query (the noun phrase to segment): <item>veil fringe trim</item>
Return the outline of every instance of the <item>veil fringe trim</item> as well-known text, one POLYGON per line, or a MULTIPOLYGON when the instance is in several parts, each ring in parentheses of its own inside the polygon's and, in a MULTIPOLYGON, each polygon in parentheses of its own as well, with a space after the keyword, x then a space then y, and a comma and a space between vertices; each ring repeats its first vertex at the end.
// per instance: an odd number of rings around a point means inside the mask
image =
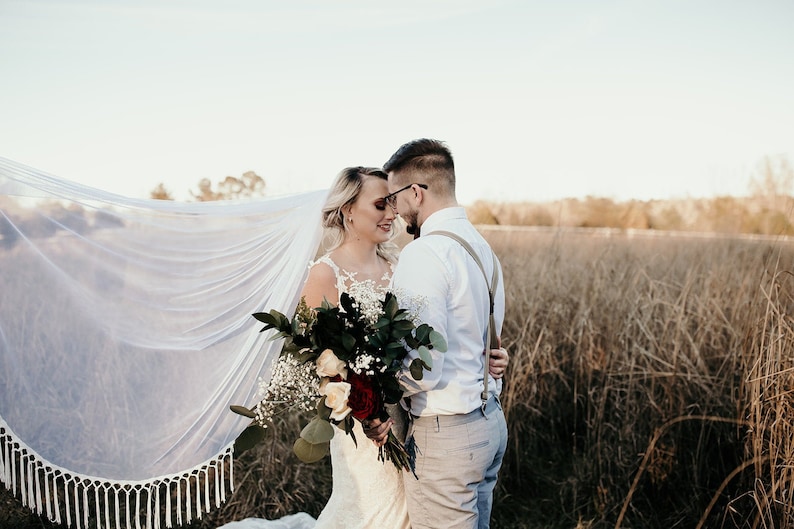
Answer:
POLYGON ((226 495, 234 491, 233 462, 233 441, 213 458, 184 472, 138 481, 111 480, 79 474, 49 463, 17 437, 0 416, 0 481, 27 507, 38 515, 43 516, 56 523, 79 529, 88 529, 92 521, 97 528, 116 529, 123 527, 139 529, 153 529, 170 528, 190 523, 226 503, 226 495))

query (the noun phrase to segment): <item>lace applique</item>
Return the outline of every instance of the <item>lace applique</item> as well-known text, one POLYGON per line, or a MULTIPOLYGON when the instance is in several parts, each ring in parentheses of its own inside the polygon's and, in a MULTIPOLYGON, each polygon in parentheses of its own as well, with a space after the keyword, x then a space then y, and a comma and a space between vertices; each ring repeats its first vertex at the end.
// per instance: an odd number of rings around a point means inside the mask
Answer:
POLYGON ((341 268, 332 260, 329 254, 325 254, 314 262, 309 265, 310 268, 319 263, 324 263, 331 267, 335 274, 336 280, 336 287, 339 294, 346 292, 355 299, 363 302, 372 303, 383 299, 388 289, 388 284, 391 278, 391 273, 386 271, 380 279, 380 284, 374 280, 370 279, 360 281, 356 280, 357 272, 351 272, 341 268))

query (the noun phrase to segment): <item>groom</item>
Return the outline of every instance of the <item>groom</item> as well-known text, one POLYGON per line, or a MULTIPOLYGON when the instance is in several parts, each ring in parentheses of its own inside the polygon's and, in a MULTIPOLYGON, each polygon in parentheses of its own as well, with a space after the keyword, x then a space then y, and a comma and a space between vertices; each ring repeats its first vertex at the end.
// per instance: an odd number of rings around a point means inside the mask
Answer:
MULTIPOLYGON (((489 527, 494 489, 507 442, 507 427, 498 397, 501 383, 492 377, 486 383, 485 340, 489 318, 489 282, 498 264, 489 245, 469 221, 456 199, 454 165, 451 153, 443 142, 419 138, 400 147, 382 168, 388 175, 389 194, 385 200, 406 223, 409 233, 421 232, 421 236, 404 247, 393 276, 392 287, 400 300, 421 306, 418 318, 446 337, 449 346, 446 354, 431 350, 433 365, 421 381, 414 380, 406 371, 400 379, 410 406, 408 441, 416 445, 416 480, 411 473, 405 473, 405 487, 411 524, 414 529, 447 527, 484 529, 489 527), (462 243, 434 232, 452 232, 468 243, 483 265, 483 271, 462 243)), ((504 314, 504 292, 499 269, 499 282, 494 294, 494 318, 497 336, 501 330, 504 314)), ((366 435, 381 443, 388 430, 389 422, 369 428, 366 435)), ((411 351, 405 365, 418 355, 411 351)))

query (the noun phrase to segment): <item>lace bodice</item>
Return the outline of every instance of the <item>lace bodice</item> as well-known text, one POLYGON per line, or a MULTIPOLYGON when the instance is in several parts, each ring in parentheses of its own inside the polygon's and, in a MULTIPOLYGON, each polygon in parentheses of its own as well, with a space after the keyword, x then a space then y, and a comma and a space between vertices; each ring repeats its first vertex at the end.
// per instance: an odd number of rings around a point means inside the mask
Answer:
POLYGON ((390 265, 390 271, 386 273, 377 281, 370 279, 359 281, 356 276, 359 274, 341 268, 332 260, 329 254, 325 254, 309 266, 313 266, 320 263, 328 265, 334 272, 336 279, 336 287, 340 297, 343 292, 346 292, 355 298, 365 297, 371 297, 374 293, 382 300, 387 291, 393 269, 390 265))

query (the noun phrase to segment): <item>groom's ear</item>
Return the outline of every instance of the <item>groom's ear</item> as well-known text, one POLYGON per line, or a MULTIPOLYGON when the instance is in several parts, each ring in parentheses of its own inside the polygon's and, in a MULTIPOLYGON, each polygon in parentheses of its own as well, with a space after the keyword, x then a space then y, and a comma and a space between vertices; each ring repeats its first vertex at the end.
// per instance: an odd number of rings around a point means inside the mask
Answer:
POLYGON ((424 200, 424 194, 425 190, 417 185, 413 187, 415 194, 414 200, 417 207, 421 205, 424 200))

